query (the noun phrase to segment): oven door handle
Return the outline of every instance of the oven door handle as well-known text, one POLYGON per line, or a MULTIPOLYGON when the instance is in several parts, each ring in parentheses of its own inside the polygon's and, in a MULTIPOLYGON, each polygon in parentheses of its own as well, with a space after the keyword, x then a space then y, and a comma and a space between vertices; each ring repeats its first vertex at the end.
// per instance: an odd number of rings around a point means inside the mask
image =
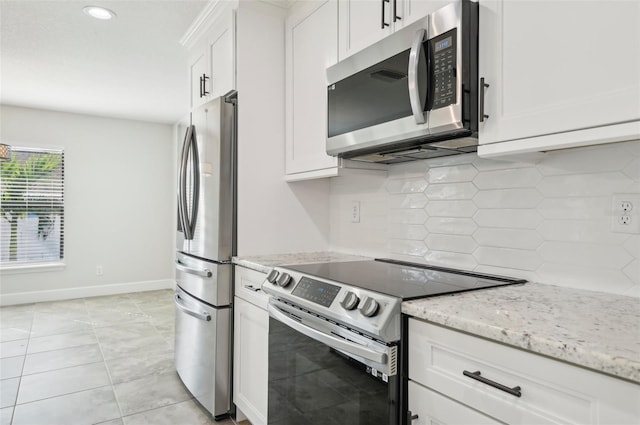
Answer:
POLYGON ((378 352, 349 341, 336 337, 327 334, 305 325, 289 317, 274 305, 268 303, 268 312, 272 317, 295 330, 315 340, 325 344, 331 347, 366 359, 375 362, 382 364, 387 364, 387 354, 378 352))

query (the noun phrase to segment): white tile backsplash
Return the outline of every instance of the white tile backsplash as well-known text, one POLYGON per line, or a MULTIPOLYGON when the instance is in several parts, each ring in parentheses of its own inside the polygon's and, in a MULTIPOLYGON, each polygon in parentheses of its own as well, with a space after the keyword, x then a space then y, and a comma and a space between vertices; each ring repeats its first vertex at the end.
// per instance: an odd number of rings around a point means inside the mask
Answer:
POLYGON ((612 197, 613 193, 640 193, 640 140, 593 147, 549 152, 537 163, 513 162, 479 158, 474 154, 447 157, 390 166, 388 173, 372 173, 331 179, 331 248, 345 252, 426 262, 432 264, 524 278, 545 283, 640 296, 640 235, 610 232, 612 197), (349 213, 352 201, 360 201, 361 223, 351 223, 349 213))

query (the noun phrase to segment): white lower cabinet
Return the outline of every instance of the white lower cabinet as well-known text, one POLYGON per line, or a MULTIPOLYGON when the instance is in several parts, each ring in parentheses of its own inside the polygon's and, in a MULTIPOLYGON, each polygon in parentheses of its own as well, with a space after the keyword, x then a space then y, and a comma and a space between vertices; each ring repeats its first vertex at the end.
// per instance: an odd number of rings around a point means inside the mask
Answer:
POLYGON ((256 271, 236 266, 235 271, 234 325, 234 353, 233 402, 253 425, 266 425, 268 408, 268 334, 269 316, 266 310, 268 296, 259 289, 266 275, 256 271))
POLYGON ((501 423, 468 407, 463 405, 412 381, 408 383, 409 401, 409 408, 411 416, 415 418, 409 423, 412 425, 419 425, 438 424, 442 425, 459 424, 466 424, 485 425, 498 424, 501 423))
POLYGON ((569 424, 637 424, 640 418, 640 385, 556 360, 415 319, 409 319, 409 408, 416 417, 411 424, 447 423, 569 424))

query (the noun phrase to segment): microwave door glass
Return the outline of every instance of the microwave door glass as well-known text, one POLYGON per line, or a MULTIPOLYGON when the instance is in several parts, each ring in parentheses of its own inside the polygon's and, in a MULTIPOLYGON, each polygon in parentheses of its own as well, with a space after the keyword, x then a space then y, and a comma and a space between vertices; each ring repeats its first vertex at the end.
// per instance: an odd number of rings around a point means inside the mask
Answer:
MULTIPOLYGON (((363 70, 333 84, 328 87, 328 138, 413 115, 410 104, 408 82, 408 70, 410 49, 407 50, 363 70)), ((418 69, 419 80, 424 84, 419 84, 420 100, 426 111, 427 95, 427 66, 426 55, 422 54, 418 69)))

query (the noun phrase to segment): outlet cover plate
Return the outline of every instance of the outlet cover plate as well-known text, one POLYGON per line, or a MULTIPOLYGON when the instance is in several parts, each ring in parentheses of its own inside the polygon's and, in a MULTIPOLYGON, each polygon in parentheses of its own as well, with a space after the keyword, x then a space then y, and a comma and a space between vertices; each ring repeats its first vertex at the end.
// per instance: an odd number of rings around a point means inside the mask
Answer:
POLYGON ((640 233, 640 194, 636 193, 628 194, 614 194, 612 198, 612 205, 611 228, 612 232, 621 233, 636 234, 640 233))

